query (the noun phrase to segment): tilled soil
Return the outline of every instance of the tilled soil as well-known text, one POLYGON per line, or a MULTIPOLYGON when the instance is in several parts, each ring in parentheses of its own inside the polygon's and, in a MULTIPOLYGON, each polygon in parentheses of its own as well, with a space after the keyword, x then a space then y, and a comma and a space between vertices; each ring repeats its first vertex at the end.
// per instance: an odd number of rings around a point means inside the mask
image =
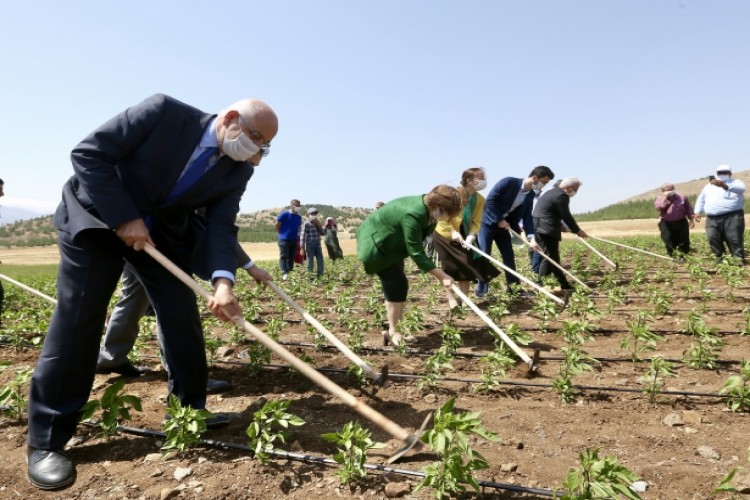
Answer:
MULTIPOLYGON (((509 313, 498 322, 503 329, 516 322, 534 341, 523 350, 541 349, 542 361, 538 374, 529 378, 524 363, 518 363, 493 391, 477 392, 482 366, 480 358, 493 350, 494 335, 469 309, 463 318, 452 317, 430 281, 413 273, 408 309, 420 312, 423 331, 415 334, 405 355, 381 346, 380 326, 369 323, 361 356, 376 367, 389 366, 391 385, 372 395, 372 386, 361 387, 346 371, 348 360, 330 347, 315 350, 313 334, 293 311, 281 309, 270 289, 251 299, 261 309, 253 322, 263 330, 273 317, 286 320, 278 338, 296 355, 305 355, 333 381, 399 425, 414 430, 429 413, 456 396, 456 411, 480 412, 484 426, 500 438, 494 443, 472 438, 472 444, 491 464, 475 477, 496 484, 481 491, 489 498, 546 498, 545 492, 561 486, 569 470, 577 466, 578 452, 598 447, 601 456, 613 456, 649 485, 642 498, 663 499, 722 498, 712 493, 723 477, 737 466, 748 466, 747 413, 730 411, 718 393, 728 376, 738 374, 740 360, 750 357, 747 339, 739 333, 748 326, 746 308, 750 291, 746 273, 731 289, 704 253, 687 266, 599 247, 620 264, 617 272, 592 261, 587 281, 593 288, 591 298, 599 318, 569 306, 545 322, 533 308, 536 298, 520 298, 509 303, 509 313), (605 360, 573 379, 580 388, 574 402, 564 403, 550 385, 561 369, 564 321, 587 320, 593 327, 592 337, 582 347, 591 357, 605 360), (660 356, 675 361, 674 372, 653 402, 642 391, 648 362, 631 362, 632 351, 620 346, 639 310, 653 315, 647 326, 661 338, 654 350, 641 353, 641 357, 660 356), (686 333, 689 312, 696 311, 724 342, 716 369, 693 369, 680 361, 695 339, 686 333), (441 345, 440 331, 449 320, 461 331, 464 344, 436 386, 420 388, 412 376, 425 374, 425 359, 441 345), (654 314, 655 290, 665 291, 671 302, 666 312, 654 314), (606 288, 613 282, 626 291, 625 303, 612 303, 606 288), (682 422, 669 426, 664 419, 671 415, 682 422), (641 283, 641 268, 647 268, 646 280, 641 283)), ((429 498, 435 493, 428 489, 410 493, 419 478, 373 470, 365 481, 352 487, 340 485, 332 466, 277 458, 262 466, 247 452, 207 445, 165 460, 157 456, 162 439, 125 434, 109 439, 97 437, 94 429, 82 425, 68 452, 77 465, 77 482, 63 491, 42 493, 25 482, 25 422, 0 421, 2 460, 0 467, 0 498, 209 498, 384 498, 406 494, 413 498, 429 498), (177 468, 189 468, 190 473, 182 480, 174 478, 177 468)), ((339 430, 346 422, 359 419, 386 448, 370 452, 367 462, 381 465, 401 444, 341 402, 287 367, 277 355, 261 373, 251 374, 247 368, 247 344, 231 342, 232 332, 207 320, 207 330, 227 343, 210 370, 210 377, 232 382, 231 391, 209 396, 208 409, 233 415, 231 426, 206 433, 206 439, 246 445, 245 430, 262 398, 292 400, 289 411, 305 419, 305 426, 294 428, 283 450, 318 457, 331 457, 336 449, 319 435, 339 430)), ((373 321, 367 306, 369 297, 378 297, 371 278, 352 274, 357 264, 349 260, 329 272, 334 278, 313 284, 299 271, 283 286, 344 341, 349 331, 344 319, 373 321), (339 298, 345 289, 354 302, 346 307, 339 298), (349 283, 330 285, 342 276, 349 283)), ((159 364, 153 338, 146 338, 138 354, 155 372, 128 381, 127 392, 142 398, 144 408, 126 426, 160 431, 165 409, 166 377, 159 364)), ((0 360, 12 361, 12 367, 33 366, 39 353, 31 347, 0 347, 0 360)), ((418 471, 438 458, 426 447, 393 464, 399 469, 418 471)), ((45 305, 6 286, 11 309, 31 305, 45 312, 45 305)), ((101 397, 105 388, 119 377, 97 375, 92 397, 101 397)), ((498 305, 496 288, 487 299, 475 299, 486 312, 498 305)), ((14 330, 13 314, 4 323, 5 334, 14 330)), ((12 369, 0 374, 1 383, 9 381, 12 369)), ((519 270, 527 265, 520 255, 519 270)), ((660 251, 652 241, 649 251, 660 251)))

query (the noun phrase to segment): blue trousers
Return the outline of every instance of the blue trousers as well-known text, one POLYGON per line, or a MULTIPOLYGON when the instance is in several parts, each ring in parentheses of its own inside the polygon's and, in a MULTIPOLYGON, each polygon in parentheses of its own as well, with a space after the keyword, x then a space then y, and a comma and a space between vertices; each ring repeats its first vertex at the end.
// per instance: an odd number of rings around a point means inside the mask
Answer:
POLYGON ((324 272, 324 264, 322 246, 319 244, 315 245, 306 245, 305 251, 307 262, 307 268, 308 272, 313 272, 313 259, 317 259, 317 277, 321 277, 324 272))
MULTIPOLYGON (((503 264, 514 271, 516 270, 514 253, 512 245, 510 232, 493 225, 482 223, 478 237, 479 248, 484 252, 491 255, 492 251, 492 242, 496 244, 501 254, 503 264)), ((508 287, 515 283, 521 283, 517 277, 507 271, 505 272, 506 282, 508 287)))

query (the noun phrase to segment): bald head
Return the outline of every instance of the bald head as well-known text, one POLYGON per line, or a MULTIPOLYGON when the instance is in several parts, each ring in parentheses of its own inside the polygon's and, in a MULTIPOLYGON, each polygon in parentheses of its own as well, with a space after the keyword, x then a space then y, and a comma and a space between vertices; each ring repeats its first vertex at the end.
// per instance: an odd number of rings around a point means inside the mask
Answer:
MULTIPOLYGON (((272 108, 262 100, 250 98, 235 102, 218 113, 216 122, 217 136, 219 145, 229 130, 230 138, 234 138, 240 131, 249 137, 256 145, 261 146, 269 145, 278 132, 278 119, 272 108)), ((261 154, 259 153, 248 159, 257 166, 261 159, 261 154)))

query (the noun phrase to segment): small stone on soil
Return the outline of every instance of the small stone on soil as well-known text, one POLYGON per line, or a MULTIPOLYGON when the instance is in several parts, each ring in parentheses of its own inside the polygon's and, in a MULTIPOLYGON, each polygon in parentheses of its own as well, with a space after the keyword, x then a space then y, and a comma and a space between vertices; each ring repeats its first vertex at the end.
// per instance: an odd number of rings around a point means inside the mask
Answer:
POLYGON ((411 492, 411 488, 410 484, 403 482, 390 482, 385 487, 385 493, 386 497, 391 498, 398 498, 406 495, 411 492))
POLYGON ((684 425, 683 419, 679 414, 675 413, 671 413, 663 419, 663 423, 668 426, 671 427, 684 425))
POLYGON ((179 481, 181 481, 186 477, 187 477, 193 473, 192 469, 189 467, 177 467, 175 470, 174 474, 174 478, 179 481))
POLYGON ((700 446, 695 450, 695 454, 707 459, 712 460, 720 460, 720 454, 710 447, 706 446, 700 446))

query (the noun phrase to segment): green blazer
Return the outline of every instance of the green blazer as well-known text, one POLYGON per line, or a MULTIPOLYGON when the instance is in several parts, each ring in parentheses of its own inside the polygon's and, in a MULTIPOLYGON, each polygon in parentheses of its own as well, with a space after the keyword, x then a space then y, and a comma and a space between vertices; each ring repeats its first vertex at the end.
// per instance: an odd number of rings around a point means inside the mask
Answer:
POLYGON ((356 232, 358 256, 363 263, 367 274, 375 274, 401 261, 410 256, 421 271, 428 272, 435 268, 435 263, 426 255, 423 244, 424 239, 433 232, 436 224, 430 221, 427 207, 423 201, 423 195, 403 197, 393 200, 371 214, 360 226, 356 232))

